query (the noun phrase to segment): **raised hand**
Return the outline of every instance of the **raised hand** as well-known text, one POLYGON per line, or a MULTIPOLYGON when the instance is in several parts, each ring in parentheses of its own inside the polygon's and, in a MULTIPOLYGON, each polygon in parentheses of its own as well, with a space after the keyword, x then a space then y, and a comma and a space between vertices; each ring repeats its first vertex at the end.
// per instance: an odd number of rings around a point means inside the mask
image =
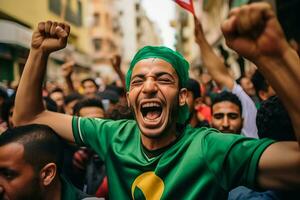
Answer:
POLYGON ((67 44, 67 39, 70 32, 70 26, 64 23, 52 22, 53 21, 48 21, 46 22, 41 22, 39 23, 37 28, 34 32, 32 37, 32 41, 31 43, 32 49, 41 50, 45 53, 50 54, 50 53, 64 48, 67 44))
POLYGON ((195 39, 198 44, 201 44, 202 42, 206 42, 206 40, 203 30, 201 22, 198 20, 196 16, 194 16, 194 28, 195 26, 194 31, 195 39))
POLYGON ((271 7, 268 3, 252 3, 254 4, 245 5, 239 8, 235 8, 230 12, 229 17, 222 25, 222 30, 226 40, 227 45, 241 55, 253 61, 260 58, 265 56, 267 57, 271 56, 274 57, 278 56, 282 56, 285 50, 288 49, 288 45, 281 27, 271 7))
POLYGON ((71 76, 73 72, 73 68, 75 64, 75 61, 73 60, 71 60, 66 62, 61 66, 62 72, 62 76, 66 78, 71 77, 71 76))
POLYGON ((121 57, 120 55, 117 55, 113 56, 111 59, 110 57, 110 61, 115 71, 117 72, 121 71, 121 57))

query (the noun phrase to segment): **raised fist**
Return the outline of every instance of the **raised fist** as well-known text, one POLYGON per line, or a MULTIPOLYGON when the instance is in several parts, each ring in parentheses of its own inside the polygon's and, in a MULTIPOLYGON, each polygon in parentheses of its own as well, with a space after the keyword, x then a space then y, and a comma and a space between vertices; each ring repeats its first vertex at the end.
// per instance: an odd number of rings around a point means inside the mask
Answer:
POLYGON ((119 55, 114 55, 111 59, 110 57, 110 61, 115 71, 117 72, 121 70, 121 56, 119 55))
POLYGON ((67 39, 70 32, 70 26, 64 23, 52 22, 53 21, 49 21, 45 22, 40 22, 38 25, 37 30, 35 30, 32 36, 32 40, 31 45, 33 49, 36 49, 41 50, 45 53, 50 54, 50 53, 64 48, 67 44, 67 39))
POLYGON ((70 77, 71 76, 73 72, 73 68, 75 64, 75 61, 73 60, 71 60, 66 62, 61 66, 62 72, 62 76, 66 78, 66 77, 70 77))
POLYGON ((281 56, 286 49, 288 45, 286 40, 282 29, 271 7, 268 3, 261 2, 259 3, 253 3, 248 5, 244 5, 238 8, 235 8, 230 12, 229 17, 222 25, 222 30, 226 40, 226 44, 231 48, 244 57, 254 61, 262 57, 272 57, 281 56))

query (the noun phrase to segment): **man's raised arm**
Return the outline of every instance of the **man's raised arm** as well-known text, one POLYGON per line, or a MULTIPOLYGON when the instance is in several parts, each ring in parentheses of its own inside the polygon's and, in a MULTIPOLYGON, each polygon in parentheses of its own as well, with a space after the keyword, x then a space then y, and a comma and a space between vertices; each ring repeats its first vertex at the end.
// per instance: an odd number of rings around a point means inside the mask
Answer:
POLYGON ((70 141, 74 141, 72 133, 72 117, 67 115, 46 111, 43 105, 42 94, 42 83, 45 75, 48 57, 50 53, 61 49, 65 47, 67 43, 67 39, 70 31, 69 25, 62 23, 48 21, 39 23, 38 27, 34 32, 32 38, 30 53, 25 66, 16 95, 15 105, 15 109, 13 117, 14 123, 17 126, 32 123, 44 124, 48 125, 52 128, 62 137, 70 141))
POLYGON ((200 21, 195 17, 194 18, 194 23, 195 29, 194 33, 196 42, 198 45, 200 49, 201 54, 201 58, 203 62, 203 66, 207 69, 213 80, 217 83, 220 88, 225 87, 231 90, 233 89, 234 85, 234 80, 229 73, 224 63, 220 57, 216 54, 211 46, 205 37, 200 21))
POLYGON ((257 177, 257 181, 260 186, 264 188, 280 188, 291 189, 300 188, 300 119, 300 106, 299 101, 300 95, 299 91, 300 79, 300 61, 298 55, 289 45, 285 37, 281 27, 270 5, 266 3, 253 3, 253 4, 242 6, 231 11, 229 17, 222 25, 222 29, 228 46, 250 60, 255 63, 259 70, 266 78, 279 96, 290 115, 298 142, 281 142, 275 143, 269 146, 262 155, 259 162, 257 177))

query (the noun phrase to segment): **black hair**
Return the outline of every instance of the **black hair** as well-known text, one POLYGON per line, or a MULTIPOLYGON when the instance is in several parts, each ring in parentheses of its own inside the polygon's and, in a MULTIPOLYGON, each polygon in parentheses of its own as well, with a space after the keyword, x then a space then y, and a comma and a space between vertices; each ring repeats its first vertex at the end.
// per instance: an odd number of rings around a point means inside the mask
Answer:
POLYGON ((122 87, 120 87, 115 84, 109 84, 111 85, 107 85, 106 88, 107 90, 111 90, 115 92, 120 96, 126 95, 126 90, 122 87))
POLYGON ((11 95, 13 96, 7 98, 4 102, 2 109, 2 111, 1 116, 2 114, 2 119, 8 123, 9 116, 11 115, 10 110, 10 109, 14 107, 15 101, 15 94, 11 95))
POLYGON ((78 100, 83 99, 83 96, 78 93, 72 93, 68 95, 64 98, 64 101, 65 105, 75 100, 78 100))
POLYGON ((85 85, 83 84, 88 81, 94 82, 92 83, 96 86, 97 90, 99 87, 95 80, 91 78, 85 78, 87 79, 83 79, 81 82, 81 85, 85 85))
POLYGON ((61 170, 63 159, 63 145, 62 141, 54 131, 54 130, 49 127, 45 125, 33 124, 22 126, 6 130, 0 137, 0 146, 6 145, 10 143, 17 143, 23 145, 24 149, 24 160, 34 168, 38 173, 46 164, 54 162, 57 166, 58 172, 61 172, 61 170))
POLYGON ((105 89, 104 91, 97 93, 97 97, 99 97, 101 99, 106 99, 111 100, 109 101, 115 104, 119 101, 120 96, 119 95, 116 91, 108 89, 105 89))
POLYGON ((57 112, 58 112, 58 110, 56 102, 52 99, 50 97, 46 96, 47 97, 43 97, 43 99, 45 103, 46 109, 50 111, 57 112))
POLYGON ((273 96, 262 102, 260 107, 257 113, 256 122, 258 130, 258 136, 261 138, 270 138, 279 141, 295 141, 296 139, 293 128, 291 120, 288 114, 288 113, 280 100, 277 96, 273 96))
POLYGON ((221 93, 216 94, 214 98, 212 100, 211 108, 216 104, 221 102, 228 101, 238 106, 240 110, 240 113, 242 113, 242 106, 241 102, 238 97, 234 94, 230 92, 226 91, 222 91, 221 93))
POLYGON ((73 110, 74 115, 79 116, 80 110, 85 107, 98 107, 104 110, 104 109, 101 99, 97 98, 86 98, 81 100, 80 100, 74 105, 73 110))
POLYGON ((48 96, 49 96, 54 93, 57 92, 63 93, 64 94, 63 90, 61 88, 57 87, 55 88, 51 91, 50 91, 48 96))
POLYGON ((269 85, 263 75, 257 70, 256 70, 251 79, 251 82, 252 80, 257 96, 259 93, 259 91, 263 91, 267 92, 268 91, 268 87, 269 85))
POLYGON ((195 80, 191 78, 190 77, 187 81, 187 87, 186 85, 187 90, 192 92, 195 100, 197 98, 200 97, 201 97, 200 85, 199 85, 198 81, 195 80))
POLYGON ((8 97, 8 94, 6 90, 4 88, 0 87, 0 97, 2 97, 5 101, 8 97))
POLYGON ((109 109, 108 108, 107 114, 107 118, 115 120, 126 119, 134 119, 134 116, 131 109, 130 109, 126 103, 124 103, 118 102, 117 104, 113 106, 109 109))

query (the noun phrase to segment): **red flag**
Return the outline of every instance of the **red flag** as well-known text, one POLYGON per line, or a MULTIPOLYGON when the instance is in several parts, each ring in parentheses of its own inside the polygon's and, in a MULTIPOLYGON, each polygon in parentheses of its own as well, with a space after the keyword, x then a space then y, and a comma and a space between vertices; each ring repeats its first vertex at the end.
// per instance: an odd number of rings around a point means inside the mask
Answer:
POLYGON ((175 2, 183 8, 187 10, 193 14, 195 17, 195 13, 193 4, 193 0, 174 0, 175 2))

